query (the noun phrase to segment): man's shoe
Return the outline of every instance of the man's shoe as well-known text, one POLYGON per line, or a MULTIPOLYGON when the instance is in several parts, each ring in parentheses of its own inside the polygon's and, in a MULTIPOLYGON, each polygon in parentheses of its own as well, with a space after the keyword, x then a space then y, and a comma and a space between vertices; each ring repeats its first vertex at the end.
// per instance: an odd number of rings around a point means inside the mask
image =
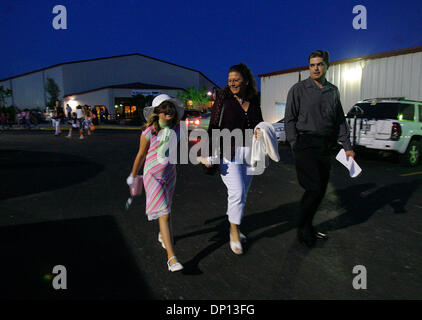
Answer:
POLYGON ((309 248, 313 247, 315 245, 316 241, 316 236, 312 234, 308 234, 302 230, 298 230, 298 234, 297 232, 299 242, 302 244, 306 245, 309 248))
POLYGON ((328 235, 321 232, 315 232, 315 234, 316 238, 325 240, 328 239, 328 235))

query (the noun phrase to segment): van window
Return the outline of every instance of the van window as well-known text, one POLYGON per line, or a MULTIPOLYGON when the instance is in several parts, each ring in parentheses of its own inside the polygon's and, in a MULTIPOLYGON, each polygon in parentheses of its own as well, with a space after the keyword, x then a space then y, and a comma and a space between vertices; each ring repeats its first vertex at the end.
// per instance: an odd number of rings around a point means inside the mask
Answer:
POLYGON ((422 122, 422 105, 418 105, 419 109, 419 122, 422 122))
POLYGON ((414 115, 415 109, 413 104, 401 104, 402 107, 401 108, 399 115, 399 120, 403 120, 414 121, 414 115))
POLYGON ((365 103, 359 103, 354 106, 350 110, 347 115, 348 118, 353 118, 356 114, 357 118, 372 119, 378 120, 385 119, 409 120, 414 121, 414 105, 412 104, 397 103, 395 102, 390 103, 386 102, 374 103, 367 102, 365 103))

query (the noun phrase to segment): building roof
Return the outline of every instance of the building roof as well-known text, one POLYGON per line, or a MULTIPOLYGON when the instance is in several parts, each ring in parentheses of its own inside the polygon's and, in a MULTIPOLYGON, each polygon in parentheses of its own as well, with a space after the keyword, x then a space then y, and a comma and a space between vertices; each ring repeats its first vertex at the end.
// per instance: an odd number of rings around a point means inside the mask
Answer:
POLYGON ((165 90, 186 90, 182 88, 166 86, 150 84, 146 84, 138 82, 135 83, 123 84, 115 85, 111 85, 98 88, 84 91, 75 93, 69 94, 64 95, 64 97, 68 97, 81 94, 85 94, 88 93, 105 89, 137 89, 160 90, 158 89, 165 90))
POLYGON ((197 72, 217 87, 220 87, 207 77, 201 72, 197 70, 179 65, 166 61, 137 53, 133 53, 135 54, 129 54, 112 56, 108 57, 97 58, 82 60, 67 62, 62 63, 39 69, 29 72, 2 79, 0 79, 0 82, 9 80, 27 75, 38 72, 53 68, 64 65, 87 62, 117 58, 132 56, 139 56, 157 61, 168 64, 188 70, 192 71, 197 72))
MULTIPOLYGON (((422 52, 422 46, 417 46, 409 48, 396 50, 380 53, 368 55, 352 58, 344 59, 330 62, 330 65, 334 65, 354 62, 362 60, 378 59, 400 55, 409 54, 418 52, 422 52)), ((301 71, 308 70, 308 66, 304 66, 300 67, 294 68, 267 73, 257 75, 260 77, 267 77, 277 75, 284 74, 301 71)))

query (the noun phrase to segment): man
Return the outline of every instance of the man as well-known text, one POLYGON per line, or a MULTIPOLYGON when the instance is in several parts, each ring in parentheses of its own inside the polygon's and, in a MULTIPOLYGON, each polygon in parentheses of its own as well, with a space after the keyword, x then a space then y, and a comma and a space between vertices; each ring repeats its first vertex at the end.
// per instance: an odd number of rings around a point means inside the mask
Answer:
POLYGON ((25 128, 26 127, 29 129, 31 129, 30 119, 31 117, 31 112, 28 108, 24 109, 24 114, 23 116, 25 128))
POLYGON ((61 132, 60 128, 60 124, 62 120, 64 117, 64 112, 62 107, 61 106, 61 102, 57 100, 55 103, 55 107, 53 113, 52 121, 53 123, 53 127, 55 127, 55 136, 59 136, 59 135, 61 132))
POLYGON ((69 105, 69 104, 66 105, 67 117, 69 121, 72 120, 72 116, 71 112, 72 114, 72 109, 69 105))
POLYGON ((350 143, 350 134, 345 119, 338 88, 326 80, 325 76, 329 66, 329 55, 326 51, 317 50, 308 55, 310 77, 295 84, 288 93, 285 118, 286 137, 293 151, 299 184, 306 190, 301 200, 301 207, 298 222, 298 240, 309 247, 314 246, 317 238, 326 238, 325 234, 315 231, 312 224, 314 216, 325 194, 329 179, 331 164, 330 149, 337 141, 341 142, 346 152, 347 159, 355 156, 350 143))

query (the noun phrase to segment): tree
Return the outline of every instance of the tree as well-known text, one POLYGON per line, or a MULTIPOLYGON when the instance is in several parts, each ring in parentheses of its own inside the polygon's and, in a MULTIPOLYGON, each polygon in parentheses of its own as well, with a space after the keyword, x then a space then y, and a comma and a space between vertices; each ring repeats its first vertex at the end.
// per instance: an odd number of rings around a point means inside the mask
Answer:
POLYGON ((11 96, 12 94, 12 90, 8 89, 4 89, 4 87, 2 86, 0 86, 0 107, 6 107, 6 102, 5 100, 6 98, 11 96))
POLYGON ((207 89, 203 86, 198 89, 195 89, 195 87, 189 87, 185 89, 186 91, 181 93, 179 92, 177 97, 183 101, 184 101, 185 105, 189 105, 189 101, 192 101, 192 105, 193 109, 203 110, 203 111, 208 108, 210 102, 210 98, 207 93, 207 89))
POLYGON ((47 81, 45 88, 46 92, 49 94, 49 98, 48 103, 47 101, 48 106, 54 107, 55 105, 55 101, 59 100, 60 89, 59 88, 55 81, 51 78, 49 77, 48 76, 47 81))

